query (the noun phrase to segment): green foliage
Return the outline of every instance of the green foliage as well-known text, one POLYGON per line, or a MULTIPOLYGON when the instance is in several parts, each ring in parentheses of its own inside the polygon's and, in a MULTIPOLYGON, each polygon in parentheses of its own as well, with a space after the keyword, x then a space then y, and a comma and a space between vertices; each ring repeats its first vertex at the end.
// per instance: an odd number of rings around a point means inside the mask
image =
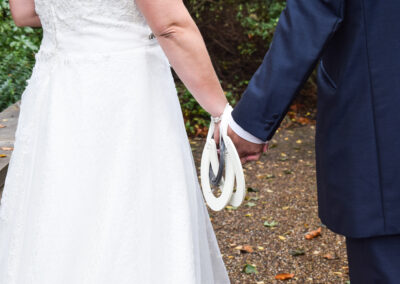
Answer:
MULTIPOLYGON (((207 128, 209 125, 210 120, 210 116, 197 102, 192 95, 182 84, 178 84, 177 88, 179 96, 179 100, 181 105, 185 122, 186 129, 189 135, 197 135, 198 131, 207 128)), ((232 92, 226 92, 226 96, 228 100, 231 104, 235 104, 236 101, 232 92)))
MULTIPOLYGON (((272 39, 280 14, 287 4, 285 0, 256 0, 252 1, 238 0, 217 0, 213 1, 203 0, 185 0, 185 3, 200 29, 205 40, 215 68, 230 101, 233 105, 239 100, 242 93, 247 86, 250 78, 261 63, 272 39)), ((190 101, 184 91, 178 89, 186 120, 186 124, 189 134, 197 133, 199 127, 207 125, 209 117, 198 105, 195 101, 190 101)))
POLYGON ((40 43, 41 33, 41 29, 23 28, 16 27, 12 20, 8 4, 6 1, 0 1, 0 80, 0 110, 2 110, 19 99, 26 86, 26 80, 30 77, 32 68, 34 63, 34 54, 38 49, 40 43))
MULTIPOLYGON (((237 19, 245 30, 249 39, 239 44, 238 47, 242 55, 251 55, 259 50, 260 46, 264 47, 270 43, 281 13, 285 6, 286 2, 272 1, 264 1, 260 2, 247 2, 243 4, 239 4, 238 7, 237 19), (259 39, 261 39, 265 42, 260 45, 259 39), (259 40, 251 40, 256 36, 259 40)), ((266 52, 266 48, 262 48, 262 52, 266 52)))
MULTIPOLYGON (((184 1, 199 27, 207 44, 214 66, 221 81, 229 101, 233 105, 239 100, 242 93, 247 86, 250 78, 261 63, 272 39, 280 14, 286 5, 286 0, 255 0, 251 1, 239 0, 184 0, 184 1)), ((0 110, 17 101, 26 87, 26 80, 30 77, 34 59, 34 55, 38 50, 42 34, 41 29, 23 28, 16 27, 12 21, 8 4, 5 0, 0 0, 0 110)), ((201 130, 207 128, 209 121, 209 114, 202 109, 187 90, 178 82, 178 91, 188 133, 192 135, 205 134, 201 130)), ((315 86, 309 84, 307 94, 315 91, 315 86)), ((306 97, 306 101, 314 102, 315 98, 306 97)))
POLYGON ((201 0, 186 0, 184 1, 199 27, 206 42, 219 77, 224 82, 241 82, 250 79, 252 75, 260 64, 265 54, 268 49, 280 15, 286 4, 286 0, 255 0, 251 1, 241 0, 217 0, 213 1, 201 0))

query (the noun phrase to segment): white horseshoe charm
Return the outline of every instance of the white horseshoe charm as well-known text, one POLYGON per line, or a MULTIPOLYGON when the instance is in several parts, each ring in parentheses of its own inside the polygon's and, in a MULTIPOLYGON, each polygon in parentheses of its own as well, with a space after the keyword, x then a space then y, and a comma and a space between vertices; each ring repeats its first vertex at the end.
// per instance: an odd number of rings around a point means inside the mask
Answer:
POLYGON ((220 164, 219 165, 216 143, 212 137, 214 132, 215 124, 211 122, 207 138, 207 141, 203 151, 201 163, 201 181, 203 194, 207 204, 213 211, 219 211, 225 208, 229 204, 236 207, 240 206, 245 198, 246 192, 245 181, 241 161, 232 140, 227 135, 228 122, 225 114, 228 110, 231 113, 232 109, 229 105, 225 110, 221 120, 220 133, 223 142, 226 148, 224 155, 221 159, 225 159, 225 178, 220 182, 219 187, 221 191, 221 195, 217 198, 213 192, 210 185, 210 166, 214 175, 216 175, 220 164), (234 185, 236 179, 236 190, 234 193, 234 185))

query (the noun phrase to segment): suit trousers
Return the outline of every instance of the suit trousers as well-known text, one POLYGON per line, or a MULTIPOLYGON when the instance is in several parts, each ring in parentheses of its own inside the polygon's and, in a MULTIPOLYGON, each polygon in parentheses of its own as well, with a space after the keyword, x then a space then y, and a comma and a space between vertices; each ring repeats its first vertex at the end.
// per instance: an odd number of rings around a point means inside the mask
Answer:
POLYGON ((391 235, 387 236, 383 236, 366 238, 346 238, 349 267, 350 280, 351 284, 396 284, 400 283, 400 235, 391 235))

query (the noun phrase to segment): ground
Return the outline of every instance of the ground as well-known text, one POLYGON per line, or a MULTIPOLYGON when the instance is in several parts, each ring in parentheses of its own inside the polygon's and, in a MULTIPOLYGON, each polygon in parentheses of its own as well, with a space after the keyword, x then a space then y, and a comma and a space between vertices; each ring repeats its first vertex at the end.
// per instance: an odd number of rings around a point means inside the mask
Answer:
MULTIPOLYGON (((260 161, 247 164, 244 168, 247 186, 251 189, 247 196, 247 200, 238 208, 231 207, 219 212, 208 210, 216 233, 221 251, 232 283, 320 283, 349 283, 347 258, 344 238, 332 232, 322 224, 318 216, 317 192, 315 174, 314 134, 316 128, 312 125, 306 125, 280 130, 274 137, 270 144, 270 150, 262 157, 260 161), (321 235, 311 239, 306 239, 306 233, 322 228, 321 235), (282 273, 294 274, 292 278, 284 281, 275 279, 275 276, 282 273), (247 273, 243 270, 246 265, 247 273), (253 265, 257 271, 255 274, 253 265)), ((193 151, 197 166, 199 166, 204 139, 196 138, 191 140, 193 151)))

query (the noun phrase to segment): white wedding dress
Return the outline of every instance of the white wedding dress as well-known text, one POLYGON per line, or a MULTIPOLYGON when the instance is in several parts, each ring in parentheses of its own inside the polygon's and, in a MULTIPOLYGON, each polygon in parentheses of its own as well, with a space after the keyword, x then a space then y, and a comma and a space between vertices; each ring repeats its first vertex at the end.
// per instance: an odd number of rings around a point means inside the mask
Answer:
POLYGON ((22 96, 19 122, 16 133, 15 149, 11 158, 0 209, 0 284, 133 284, 152 283, 191 284, 230 283, 200 189, 169 64, 156 39, 149 37, 151 32, 133 0, 36 0, 36 9, 44 28, 44 36, 33 73, 22 96))

